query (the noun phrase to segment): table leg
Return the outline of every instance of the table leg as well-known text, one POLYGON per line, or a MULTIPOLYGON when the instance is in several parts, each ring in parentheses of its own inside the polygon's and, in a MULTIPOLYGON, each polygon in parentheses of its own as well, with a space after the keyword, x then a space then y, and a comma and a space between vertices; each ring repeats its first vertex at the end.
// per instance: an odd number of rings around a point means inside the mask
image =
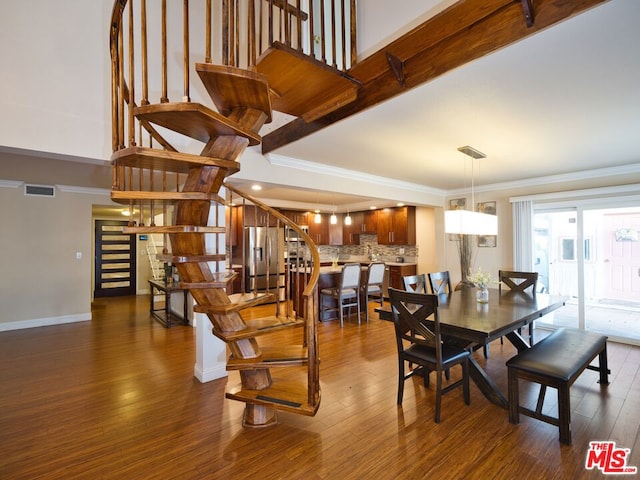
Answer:
POLYGON ((167 328, 171 328, 171 291, 167 291, 165 294, 165 308, 166 324, 167 328))
POLYGON ((508 401, 499 390, 495 384, 477 362, 473 356, 469 356, 469 371, 470 377, 487 399, 493 403, 504 408, 508 408, 508 401))
POLYGON ((150 313, 153 314, 154 312, 154 292, 155 288, 154 286, 150 284, 151 295, 150 298, 150 313))
POLYGON ((522 337, 517 331, 512 331, 506 335, 507 339, 514 345, 519 352, 525 351, 531 347, 522 337))
POLYGON ((188 299, 188 290, 183 290, 184 294, 184 301, 183 316, 183 322, 186 326, 189 322, 188 321, 188 307, 187 303, 188 299))

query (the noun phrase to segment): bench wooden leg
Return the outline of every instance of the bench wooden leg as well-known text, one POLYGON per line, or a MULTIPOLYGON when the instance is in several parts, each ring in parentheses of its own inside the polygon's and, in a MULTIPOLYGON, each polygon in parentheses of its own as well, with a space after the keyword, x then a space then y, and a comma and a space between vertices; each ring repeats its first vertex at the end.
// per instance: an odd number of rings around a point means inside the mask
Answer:
POLYGON ((558 387, 558 415, 560 435, 560 442, 569 445, 571 444, 571 428, 570 423, 571 421, 569 384, 564 384, 558 387))
POLYGON ((599 374, 600 372, 599 381, 600 384, 609 385, 608 376, 609 371, 608 368, 607 351, 606 342, 603 349, 599 354, 599 374))
POLYGON ((508 371, 508 397, 509 419, 510 423, 515 424, 519 424, 519 382, 517 373, 515 369, 509 368, 508 371))

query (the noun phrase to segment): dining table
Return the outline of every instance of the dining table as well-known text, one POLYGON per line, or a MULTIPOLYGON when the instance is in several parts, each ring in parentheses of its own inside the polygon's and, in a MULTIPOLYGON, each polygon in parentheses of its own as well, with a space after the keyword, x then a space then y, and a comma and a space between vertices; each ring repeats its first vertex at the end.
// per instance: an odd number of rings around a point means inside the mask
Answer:
MULTIPOLYGON (((466 348, 473 348, 486 345, 504 336, 520 351, 530 348, 526 340, 520 335, 519 331, 537 319, 565 305, 566 297, 540 293, 533 294, 506 290, 490 289, 488 303, 477 302, 475 288, 465 288, 448 294, 439 295, 438 312, 442 336, 466 348)), ((470 359, 470 377, 488 400, 504 408, 508 407, 507 399, 487 373, 472 355, 470 359)), ((391 306, 386 304, 375 309, 381 320, 394 321, 391 306)))

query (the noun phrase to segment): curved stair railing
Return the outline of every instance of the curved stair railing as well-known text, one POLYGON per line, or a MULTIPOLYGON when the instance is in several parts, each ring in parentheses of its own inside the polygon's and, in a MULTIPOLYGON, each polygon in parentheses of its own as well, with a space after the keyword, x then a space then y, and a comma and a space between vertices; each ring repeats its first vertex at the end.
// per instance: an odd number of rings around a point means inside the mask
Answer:
MULTIPOLYGON (((130 222, 124 233, 163 234, 164 247, 159 259, 176 266, 182 287, 190 290, 196 304, 194 311, 206 314, 213 326, 214 335, 226 342, 230 353, 226 369, 239 371, 240 386, 228 387, 226 397, 245 402, 244 426, 263 426, 275 423, 278 409, 314 416, 320 404, 319 365, 317 346, 318 297, 317 290, 319 259, 316 247, 301 229, 277 211, 223 183, 225 179, 240 170, 239 159, 247 146, 260 144, 260 127, 272 120, 271 89, 266 76, 254 71, 208 63, 190 64, 190 38, 188 21, 184 21, 182 49, 173 50, 165 34, 170 7, 182 6, 183 19, 189 19, 189 2, 161 2, 161 12, 147 12, 147 1, 140 0, 134 12, 134 0, 115 0, 111 25, 112 129, 112 200, 129 206, 130 222), (314 261, 311 273, 284 276, 288 293, 295 278, 297 289, 303 283, 303 302, 294 308, 287 294, 282 302, 278 293, 252 291, 247 288, 231 293, 236 274, 227 268, 230 235, 235 227, 227 219, 227 191, 244 197, 243 201, 262 209, 275 219, 276 228, 294 228, 306 241, 314 261), (273 314, 250 319, 247 308, 273 302, 273 314), (183 66, 178 89, 173 89, 170 65, 181 55, 183 66), (302 326, 305 334, 293 336, 276 336, 278 340, 261 344, 260 338, 302 326), (189 73, 193 66, 201 82, 197 90, 202 101, 192 98, 189 73), (161 33, 152 37, 148 17, 160 17, 161 33), (159 65, 154 65, 147 52, 154 49, 161 52, 159 65), (182 101, 170 101, 177 91, 182 101), (158 102, 151 102, 151 92, 158 95, 158 102), (151 45, 149 38, 159 39, 159 45, 151 45), (280 344, 282 338, 291 339, 292 344, 280 344), (152 70, 160 73, 157 77, 151 75, 152 70), (182 51, 176 58, 171 52, 182 51)), ((276 251, 274 262, 284 261, 283 251, 276 251)))

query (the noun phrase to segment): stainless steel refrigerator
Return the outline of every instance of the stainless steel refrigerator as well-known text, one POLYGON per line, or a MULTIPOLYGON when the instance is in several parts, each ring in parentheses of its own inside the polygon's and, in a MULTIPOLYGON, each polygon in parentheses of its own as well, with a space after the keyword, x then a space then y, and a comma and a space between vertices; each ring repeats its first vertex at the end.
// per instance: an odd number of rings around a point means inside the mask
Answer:
POLYGON ((263 292, 268 290, 272 293, 277 293, 280 300, 285 300, 285 273, 284 250, 284 228, 266 227, 244 227, 244 238, 245 276, 245 291, 250 292, 263 292))

